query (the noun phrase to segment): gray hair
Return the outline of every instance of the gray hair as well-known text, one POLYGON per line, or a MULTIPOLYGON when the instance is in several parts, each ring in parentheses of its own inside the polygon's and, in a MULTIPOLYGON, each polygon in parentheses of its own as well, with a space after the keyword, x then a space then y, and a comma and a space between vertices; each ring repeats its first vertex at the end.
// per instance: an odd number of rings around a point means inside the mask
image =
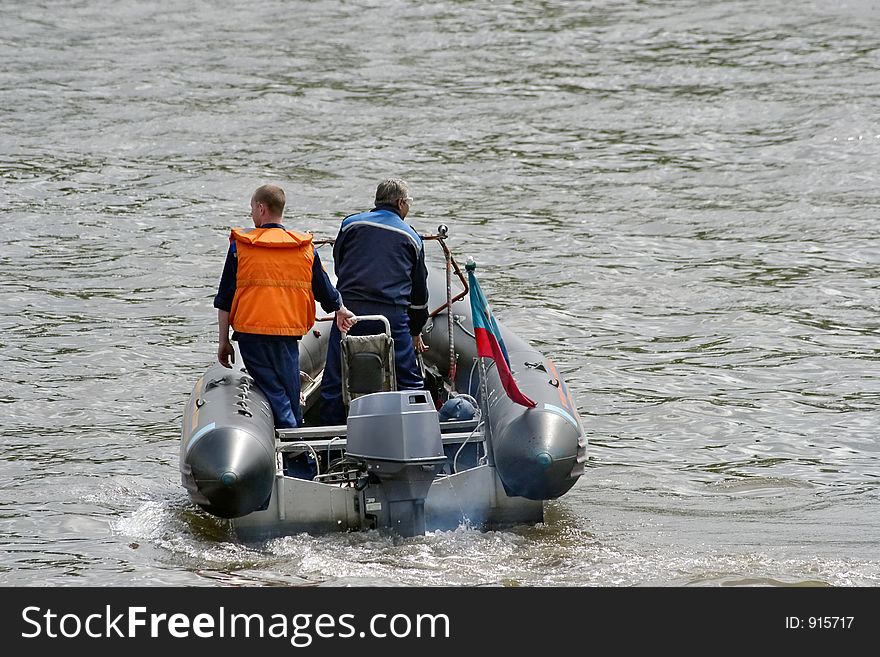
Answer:
POLYGON ((409 185, 403 179, 386 179, 379 183, 376 191, 375 202, 375 206, 393 204, 398 200, 410 197, 409 185))

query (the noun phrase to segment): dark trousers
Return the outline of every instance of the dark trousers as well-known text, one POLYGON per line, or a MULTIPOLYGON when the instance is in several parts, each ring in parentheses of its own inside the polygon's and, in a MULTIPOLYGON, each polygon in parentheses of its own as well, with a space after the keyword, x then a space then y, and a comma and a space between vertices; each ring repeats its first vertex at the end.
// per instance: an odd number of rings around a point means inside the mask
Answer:
MULTIPOLYGON (((386 316, 389 321, 394 343, 396 377, 398 390, 424 390, 424 380, 420 372, 411 336, 409 332, 409 319, 406 312, 391 312, 387 306, 352 301, 346 303, 346 307, 357 315, 365 315, 378 314, 386 316)), ((342 398, 340 333, 334 321, 330 332, 326 364, 322 379, 321 400, 321 423, 325 425, 337 425, 346 423, 346 411, 342 398)), ((378 321, 360 321, 350 330, 350 335, 366 335, 384 332, 384 325, 378 321)))
POLYGON ((276 428, 294 428, 302 425, 302 414, 300 406, 299 340, 261 340, 253 338, 239 341, 239 349, 246 368, 261 391, 266 396, 272 411, 276 428))

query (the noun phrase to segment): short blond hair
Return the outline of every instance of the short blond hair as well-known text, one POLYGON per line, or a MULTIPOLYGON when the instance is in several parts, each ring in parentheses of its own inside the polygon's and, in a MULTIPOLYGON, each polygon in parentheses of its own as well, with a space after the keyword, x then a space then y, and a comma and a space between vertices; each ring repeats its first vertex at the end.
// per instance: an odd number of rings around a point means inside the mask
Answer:
POLYGON ((286 197, 283 189, 277 186, 267 184, 259 187, 254 193, 252 199, 256 203, 263 203, 269 210, 273 216, 282 216, 286 202, 286 197))

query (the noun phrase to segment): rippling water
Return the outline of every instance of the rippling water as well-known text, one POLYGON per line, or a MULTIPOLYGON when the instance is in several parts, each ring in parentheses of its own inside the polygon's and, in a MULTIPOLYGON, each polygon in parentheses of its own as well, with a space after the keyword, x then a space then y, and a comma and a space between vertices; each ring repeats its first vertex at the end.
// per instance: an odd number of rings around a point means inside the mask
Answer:
POLYGON ((880 158, 880 12, 874 2, 494 2, 227 2, 41 1, 25 4, 0 0, 0 216, 7 245, 0 253, 0 411, 0 584, 12 585, 466 584, 471 585, 880 585, 880 420, 880 198, 877 163, 880 158), (178 481, 177 454, 181 414, 193 384, 215 355, 215 315, 211 306, 230 226, 246 225, 248 196, 261 182, 278 182, 288 191, 287 224, 331 237, 342 215, 368 207, 377 180, 392 174, 410 179, 416 199, 412 220, 425 233, 446 222, 458 257, 475 256, 497 316, 556 360, 577 399, 590 439, 588 472, 570 493, 549 505, 545 524, 500 533, 460 529, 402 541, 377 534, 295 536, 255 545, 234 543, 220 523, 191 507, 178 481))

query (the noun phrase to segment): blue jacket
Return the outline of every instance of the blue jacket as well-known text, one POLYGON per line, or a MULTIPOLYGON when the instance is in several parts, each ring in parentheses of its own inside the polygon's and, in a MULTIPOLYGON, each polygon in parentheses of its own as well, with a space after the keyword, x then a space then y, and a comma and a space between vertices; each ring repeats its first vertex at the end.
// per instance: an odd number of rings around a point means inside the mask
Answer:
POLYGON ((338 289, 346 303, 353 302, 368 303, 386 307, 390 311, 409 314, 410 334, 418 336, 427 319, 428 309, 427 273, 423 243, 416 231, 400 217, 392 206, 381 206, 370 211, 347 216, 342 222, 333 250, 338 289))

